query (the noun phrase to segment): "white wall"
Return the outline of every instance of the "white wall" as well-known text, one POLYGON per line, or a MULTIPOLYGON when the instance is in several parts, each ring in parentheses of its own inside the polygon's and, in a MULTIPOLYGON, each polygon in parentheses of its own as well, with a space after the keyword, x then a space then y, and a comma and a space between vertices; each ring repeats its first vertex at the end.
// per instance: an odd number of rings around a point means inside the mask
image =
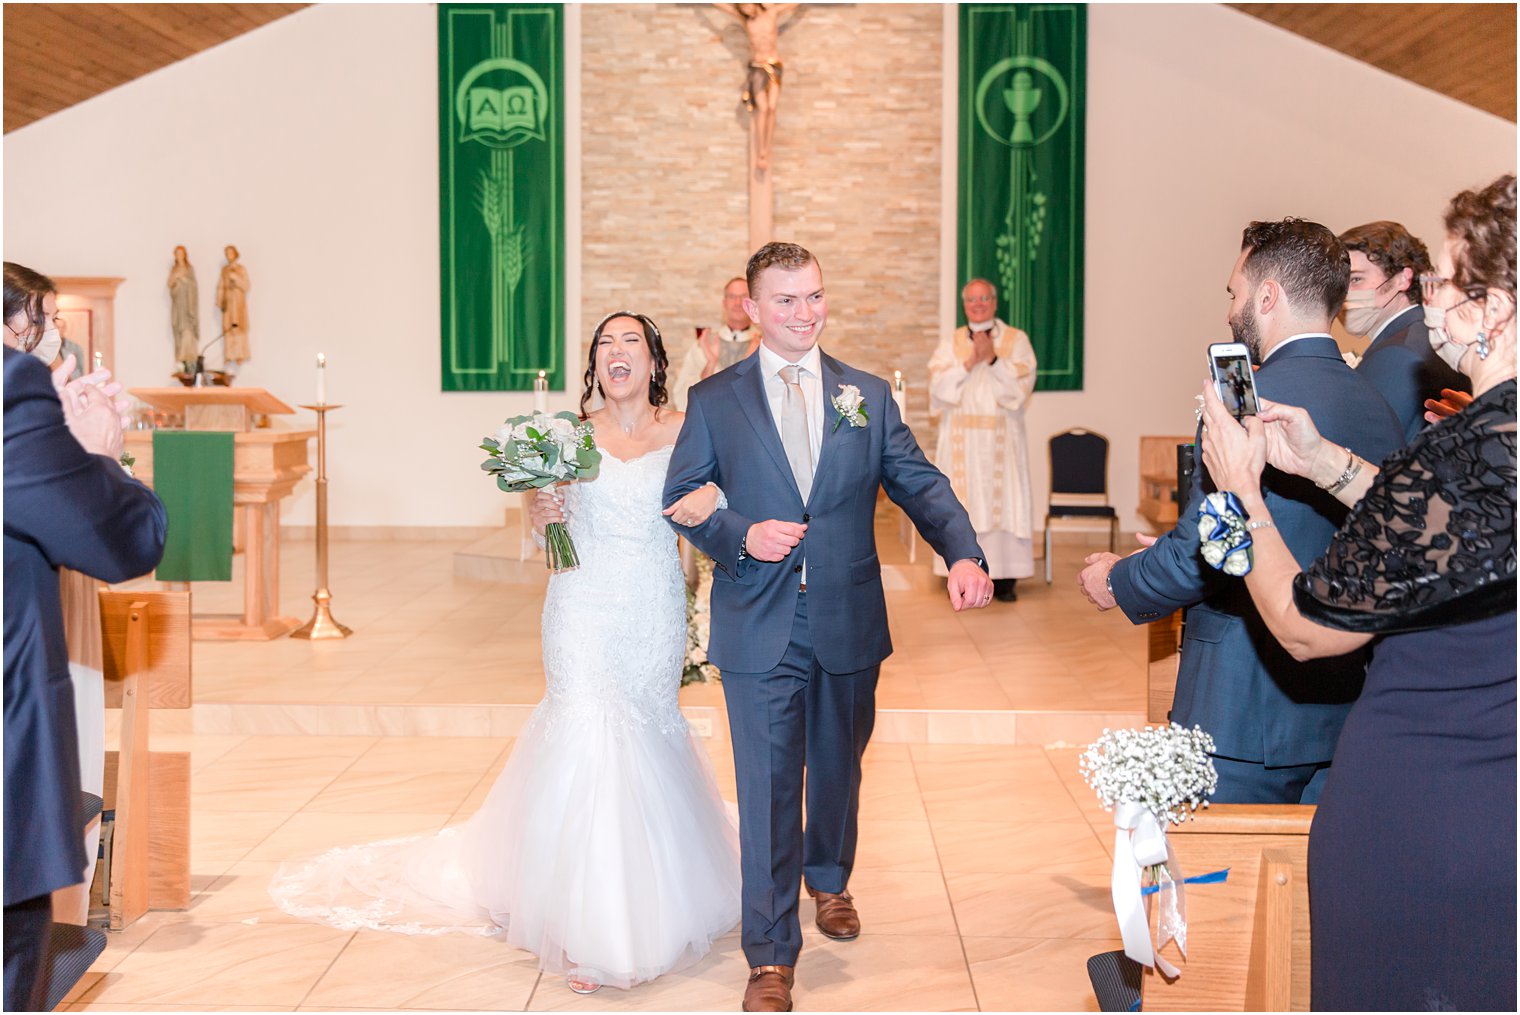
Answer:
POLYGON ((1090 7, 1086 280, 1086 390, 1038 393, 1027 414, 1039 491, 1049 484, 1044 440, 1071 425, 1085 425, 1110 436, 1110 480, 1126 530, 1137 525, 1139 435, 1192 434, 1194 400, 1206 377, 1204 346, 1228 339, 1225 286, 1247 222, 1296 215, 1322 222, 1338 232, 1362 222, 1391 218, 1438 246, 1445 203, 1456 191, 1515 169, 1516 126, 1222 6, 1135 4, 1090 7), (1356 112, 1401 107, 1404 125, 1394 137, 1358 125, 1356 112))
MULTIPOLYGON (((329 398, 348 405, 331 419, 332 520, 343 525, 487 525, 499 522, 503 499, 479 473, 474 442, 504 416, 526 409, 530 395, 439 393, 436 11, 431 5, 322 5, 306 10, 4 137, 5 257, 55 275, 124 275, 117 310, 118 370, 129 386, 162 384, 172 361, 165 281, 174 244, 186 244, 200 278, 204 338, 218 334, 211 301, 224 244, 236 243, 250 271, 253 357, 239 377, 294 402, 312 396, 314 352, 329 356, 329 398)), ((1245 221, 1294 213, 1340 228, 1376 218, 1398 219, 1429 240, 1438 238, 1441 209, 1452 192, 1515 168, 1516 127, 1220 6, 1099 5, 1090 9, 1086 390, 1038 395, 1029 410, 1038 489, 1045 488, 1044 438, 1070 425, 1088 425, 1113 439, 1112 485, 1128 529, 1135 523, 1137 436, 1190 432, 1192 398, 1203 382, 1202 346, 1226 335, 1224 285, 1245 221), (1395 104, 1405 113, 1398 136, 1382 136, 1357 124, 1353 113, 1395 104)), ((289 502, 286 522, 309 522, 314 504, 309 481, 289 502)))

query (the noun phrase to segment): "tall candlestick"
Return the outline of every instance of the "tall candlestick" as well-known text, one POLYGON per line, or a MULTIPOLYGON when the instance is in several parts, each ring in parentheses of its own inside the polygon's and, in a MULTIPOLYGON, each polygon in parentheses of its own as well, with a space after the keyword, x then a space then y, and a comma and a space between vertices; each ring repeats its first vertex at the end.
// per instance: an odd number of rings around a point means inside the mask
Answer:
POLYGON ((326 405, 326 363, 325 354, 318 352, 317 357, 317 375, 316 404, 321 405, 326 405))
MULTIPOLYGON (((325 420, 326 414, 341 407, 321 401, 317 404, 300 406, 317 412, 317 428, 316 525, 317 589, 312 598, 316 605, 312 619, 291 634, 291 638, 311 640, 341 639, 350 636, 352 630, 333 619, 330 607, 332 596, 328 586, 329 547, 325 420)), ((325 359, 319 355, 319 378, 325 365, 325 359)))
POLYGON ((894 370, 893 393, 893 398, 897 405, 900 417, 906 418, 907 405, 905 385, 900 370, 894 370))
POLYGON ((534 382, 534 411, 538 413, 548 413, 548 383, 546 371, 540 369, 534 382))

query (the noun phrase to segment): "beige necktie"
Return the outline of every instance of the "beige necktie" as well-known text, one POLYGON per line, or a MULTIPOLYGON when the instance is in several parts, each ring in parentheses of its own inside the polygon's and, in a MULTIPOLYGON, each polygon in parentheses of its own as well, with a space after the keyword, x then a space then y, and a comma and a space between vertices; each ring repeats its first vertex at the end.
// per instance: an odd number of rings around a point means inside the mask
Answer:
POLYGON ((804 503, 808 500, 813 479, 814 466, 805 398, 799 382, 800 367, 789 363, 778 372, 784 386, 779 430, 785 452, 804 503))

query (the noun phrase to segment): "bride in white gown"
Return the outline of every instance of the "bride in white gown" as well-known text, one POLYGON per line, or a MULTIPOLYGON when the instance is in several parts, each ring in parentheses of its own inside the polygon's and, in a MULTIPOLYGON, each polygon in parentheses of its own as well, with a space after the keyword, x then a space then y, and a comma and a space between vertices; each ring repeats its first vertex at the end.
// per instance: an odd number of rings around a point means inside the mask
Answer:
MULTIPOLYGON (((269 891, 285 912, 347 929, 369 928, 411 934, 457 931, 493 936, 536 954, 544 971, 566 974, 571 988, 584 993, 606 984, 625 988, 700 959, 740 918, 738 835, 714 781, 707 756, 679 711, 677 696, 686 643, 685 594, 675 535, 660 514, 665 471, 683 416, 661 408, 666 359, 657 329, 645 317, 620 312, 604 320, 594 332, 586 393, 594 382, 608 404, 591 416, 603 457, 599 477, 535 497, 535 529, 564 515, 576 545, 581 567, 551 576, 541 622, 546 695, 523 728, 504 769, 478 812, 463 824, 430 836, 337 848, 296 869, 280 871, 269 891)), ((691 495, 671 510, 701 520, 722 494, 710 486, 691 495)))

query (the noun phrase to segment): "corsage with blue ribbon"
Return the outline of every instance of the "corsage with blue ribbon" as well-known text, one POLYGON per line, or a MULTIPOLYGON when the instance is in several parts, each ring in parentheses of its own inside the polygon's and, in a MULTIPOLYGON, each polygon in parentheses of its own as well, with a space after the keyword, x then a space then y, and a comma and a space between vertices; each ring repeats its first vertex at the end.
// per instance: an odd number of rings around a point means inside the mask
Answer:
POLYGON ((1207 564, 1229 575, 1240 577, 1249 573, 1253 565, 1252 539, 1247 526, 1248 516, 1240 501, 1234 493, 1225 491, 1207 494, 1199 508, 1198 529, 1201 542, 1201 554, 1207 564))

